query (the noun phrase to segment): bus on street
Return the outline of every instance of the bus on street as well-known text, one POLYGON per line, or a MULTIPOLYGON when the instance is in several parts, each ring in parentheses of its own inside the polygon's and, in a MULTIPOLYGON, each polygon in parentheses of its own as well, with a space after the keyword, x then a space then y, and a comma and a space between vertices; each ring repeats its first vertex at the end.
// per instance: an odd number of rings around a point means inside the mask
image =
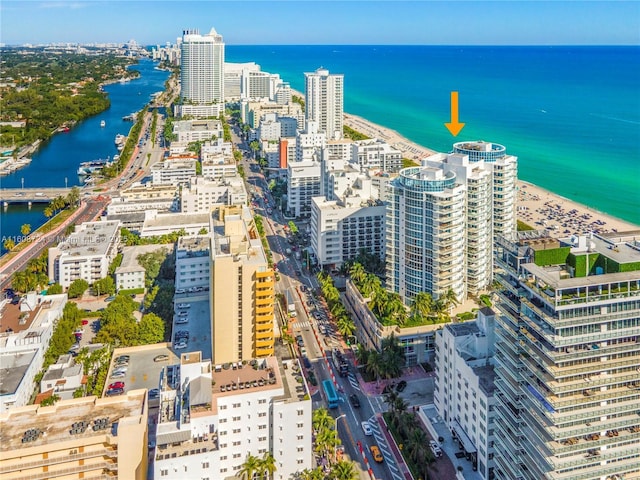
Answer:
POLYGON ((323 388, 327 400, 328 408, 338 408, 338 397, 332 381, 332 380, 328 379, 323 381, 323 388))

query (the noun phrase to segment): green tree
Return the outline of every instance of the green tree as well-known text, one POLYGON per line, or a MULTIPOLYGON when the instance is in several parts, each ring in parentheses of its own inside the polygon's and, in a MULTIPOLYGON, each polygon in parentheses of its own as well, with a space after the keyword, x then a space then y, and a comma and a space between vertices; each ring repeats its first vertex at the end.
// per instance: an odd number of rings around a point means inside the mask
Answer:
POLYGON ((15 246, 15 241, 9 238, 8 238, 4 240, 3 245, 5 249, 5 250, 9 251, 12 250, 15 246))
POLYGON ((114 280, 110 275, 106 277, 101 279, 95 282, 92 287, 93 291, 98 295, 114 295, 116 291, 116 286, 114 280))
POLYGON ((350 276, 355 285, 359 287, 362 283, 365 277, 366 277, 366 273, 361 263, 355 262, 351 267, 349 271, 350 276))
POLYGON ((334 421, 329 412, 326 408, 319 408, 312 411, 312 423, 314 431, 318 432, 324 429, 331 427, 334 421))
POLYGON ((248 454, 241 468, 238 473, 239 477, 248 480, 254 480, 255 475, 258 471, 260 464, 260 459, 254 455, 248 454))
POLYGON ((21 232, 23 236, 28 236, 31 232, 31 225, 29 224, 23 224, 21 227, 21 232))
POLYGON ((40 406, 51 406, 55 404, 60 398, 59 396, 54 394, 47 398, 41 401, 40 406))
MULTIPOLYGON (((54 212, 51 206, 46 206, 43 212, 43 213, 47 219, 47 222, 54 214, 54 212)), ((48 227, 51 228, 51 227, 52 226, 48 227)))
POLYGON ((260 149, 260 144, 258 141, 254 140, 251 143, 250 141, 249 147, 253 153, 254 159, 255 161, 257 153, 260 149))
POLYGON ((79 187, 75 186, 73 187, 72 187, 66 198, 66 202, 68 205, 75 206, 79 203, 80 199, 80 191, 79 187))
POLYGON ((63 293, 63 288, 60 284, 56 283, 52 285, 50 285, 47 289, 47 294, 50 295, 60 294, 63 293))
POLYGON ((259 461, 258 469, 257 472, 260 479, 272 479, 274 474, 277 469, 275 459, 271 453, 267 451, 259 461))
POLYGON ((198 235, 204 235, 208 234, 208 229, 206 227, 202 227, 198 232, 198 235))
POLYGON ((356 330, 355 324, 351 319, 345 311, 345 314, 338 316, 336 322, 336 326, 339 333, 345 338, 354 334, 356 330))
POLYGON ((431 296, 428 292, 419 292, 413 299, 410 312, 411 317, 419 321, 422 321, 428 318, 432 310, 434 304, 433 300, 431 296))
POLYGON ((165 325, 163 320, 154 313, 148 313, 143 316, 138 326, 138 342, 143 345, 148 344, 153 344, 161 342, 164 338, 165 330, 165 325))
POLYGON ((81 297, 84 293, 89 287, 88 282, 83 279, 75 279, 70 285, 68 289, 68 294, 69 298, 76 298, 81 297))
POLYGON ((342 460, 333 465, 331 469, 331 478, 337 480, 357 480, 360 478, 359 474, 354 467, 354 462, 342 460))

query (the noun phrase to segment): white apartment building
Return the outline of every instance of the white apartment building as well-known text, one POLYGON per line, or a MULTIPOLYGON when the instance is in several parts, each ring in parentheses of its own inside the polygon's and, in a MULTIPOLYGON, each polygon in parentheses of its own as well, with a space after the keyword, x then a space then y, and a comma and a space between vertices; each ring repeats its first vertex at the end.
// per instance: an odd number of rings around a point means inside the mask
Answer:
POLYGON ((75 391, 82 386, 83 372, 83 368, 82 364, 76 364, 73 356, 69 354, 65 354, 60 356, 54 364, 50 365, 41 380, 40 385, 40 392, 45 393, 50 391, 52 395, 56 395, 62 399, 72 399, 75 391))
POLYGON ((187 30, 183 31, 181 47, 181 67, 180 71, 181 89, 181 96, 183 103, 204 104, 224 104, 225 99, 224 92, 224 54, 225 47, 222 36, 213 29, 207 34, 201 36, 197 30, 187 30))
POLYGON ((330 74, 327 69, 320 68, 312 73, 305 73, 305 87, 306 100, 305 104, 306 112, 306 121, 318 122, 319 127, 318 131, 324 133, 328 139, 340 139, 343 135, 343 121, 344 79, 342 74, 330 74))
POLYGON ((35 386, 34 381, 36 376, 42 368, 45 353, 48 347, 57 322, 62 316, 67 300, 67 294, 51 295, 38 295, 34 292, 30 292, 17 304, 13 304, 7 300, 0 302, 3 332, 0 336, 0 414, 8 410, 29 404, 35 386))
POLYGON ((216 180, 212 180, 202 177, 195 177, 191 178, 189 185, 182 188, 181 193, 181 211, 184 213, 206 213, 210 212, 211 208, 216 205, 247 205, 248 198, 243 179, 238 174, 237 176, 220 178, 216 180))
MULTIPOLYGON (((174 201, 177 197, 178 187, 171 185, 154 185, 150 183, 140 184, 142 183, 135 183, 128 188, 120 190, 120 197, 125 202, 168 200, 174 201)), ((117 214, 122 212, 113 212, 117 214)))
POLYGON ((263 141, 263 140, 270 141, 278 141, 282 135, 281 130, 281 124, 278 120, 278 115, 274 113, 270 113, 263 116, 260 121, 260 124, 256 132, 256 136, 258 140, 263 141))
POLYGON ((176 134, 178 143, 189 143, 199 141, 206 141, 214 139, 218 139, 223 137, 223 130, 221 122, 218 120, 207 119, 209 120, 200 119, 196 120, 186 120, 176 121, 173 126, 173 134, 176 134))
POLYGON ((208 180, 216 180, 228 178, 232 178, 238 176, 237 166, 233 157, 222 153, 203 152, 201 165, 202 167, 202 177, 208 180))
POLYGON ((224 103, 216 103, 214 104, 175 104, 173 107, 175 117, 178 118, 185 117, 206 119, 213 117, 218 117, 224 113, 224 103))
POLYGON ((352 150, 351 155, 351 161, 358 164, 363 169, 377 169, 386 172, 398 172, 402 167, 402 153, 381 139, 368 139, 353 142, 351 145, 352 150))
POLYGON ((297 133, 296 140, 296 160, 297 162, 313 160, 319 161, 321 157, 321 151, 325 148, 327 139, 324 133, 319 132, 319 126, 316 122, 308 121, 305 130, 297 133))
POLYGON ((516 230, 517 222, 516 213, 517 177, 517 156, 507 155, 505 146, 489 142, 475 141, 473 142, 459 142, 454 144, 452 152, 468 155, 470 162, 484 161, 484 167, 492 171, 493 183, 493 237, 495 242, 498 237, 510 234, 516 230))
POLYGON ((143 212, 149 210, 168 211, 175 210, 178 206, 177 188, 171 187, 173 193, 173 197, 156 198, 145 200, 129 200, 125 197, 118 197, 112 198, 111 202, 107 207, 107 215, 118 215, 122 214, 143 212))
POLYGON ((494 403, 495 377, 493 357, 495 348, 494 327, 495 314, 491 309, 485 307, 478 311, 478 317, 473 321, 447 324, 436 332, 435 364, 436 380, 434 395, 434 403, 439 415, 447 425, 453 438, 458 441, 460 449, 476 471, 486 480, 494 478, 493 446, 494 440, 494 403))
POLYGON ((138 263, 138 256, 160 250, 173 251, 173 244, 167 245, 144 245, 125 247, 122 250, 122 260, 120 266, 116 268, 114 276, 117 290, 136 290, 145 288, 145 269, 138 263))
POLYGON ((224 141, 222 136, 214 140, 208 141, 203 143, 201 147, 201 156, 204 161, 207 154, 223 154, 229 157, 231 157, 233 153, 233 146, 231 142, 224 141))
POLYGON ((49 248, 48 259, 48 271, 50 281, 56 282, 66 288, 76 279, 83 279, 91 284, 107 276, 109 266, 117 254, 120 243, 120 221, 100 221, 98 222, 87 222, 76 226, 76 231, 55 247, 49 248))
POLYGON ((295 102, 291 102, 284 104, 273 102, 264 102, 242 101, 240 105, 241 119, 243 122, 248 124, 254 129, 258 127, 261 118, 268 113, 275 113, 281 116, 295 118, 297 122, 297 129, 303 129, 305 124, 305 116, 301 105, 295 102))
POLYGON ((292 103, 292 93, 289 82, 282 82, 276 87, 275 100, 276 104, 284 105, 292 103))
POLYGON ((182 237, 178 240, 176 250, 175 289, 185 289, 193 287, 208 286, 210 282, 210 238, 207 236, 194 236, 190 237, 182 237))
POLYGON ((492 170, 485 167, 484 161, 478 160, 472 163, 467 155, 459 154, 443 154, 439 153, 428 157, 423 161, 423 165, 435 168, 439 168, 446 172, 451 171, 456 175, 456 182, 464 186, 465 190, 465 204, 466 254, 464 259, 466 270, 466 284, 467 292, 476 295, 489 288, 493 277, 493 256, 493 233, 492 229, 493 211, 493 203, 492 170))
POLYGON ((140 233, 140 237, 147 237, 158 236, 184 230, 187 235, 195 235, 204 230, 208 230, 209 224, 208 213, 159 213, 155 211, 146 211, 145 218, 140 233))
POLYGON ((286 360, 284 365, 274 356, 245 363, 237 363, 212 366, 210 360, 203 361, 200 352, 182 354, 180 364, 166 367, 161 375, 160 409, 158 414, 154 469, 154 478, 180 479, 185 478, 209 478, 221 480, 235 479, 249 453, 260 458, 272 454, 277 468, 272 478, 278 480, 288 480, 297 472, 312 467, 312 401, 304 396, 308 392, 305 382, 297 383, 300 366, 296 361, 286 360))
POLYGON ((171 185, 175 186, 187 184, 192 177, 196 176, 196 164, 197 160, 177 160, 173 161, 165 160, 155 164, 151 167, 152 183, 155 185, 171 185))
POLYGON ((389 290, 399 293, 405 304, 410 304, 412 299, 420 292, 428 292, 436 299, 451 288, 458 299, 466 299, 465 271, 465 188, 458 182, 454 172, 430 167, 412 167, 401 170, 397 178, 390 182, 386 218, 386 283, 389 290))
POLYGON ((311 215, 311 210, 312 198, 321 195, 321 163, 311 160, 303 161, 289 162, 287 172, 287 209, 290 215, 297 217, 311 215))
POLYGON ((279 75, 261 71, 257 71, 248 69, 243 69, 241 77, 241 98, 244 100, 271 101, 275 101, 276 97, 276 92, 278 88, 282 83, 279 75))
POLYGON ((241 100, 241 89, 242 81, 241 79, 244 71, 250 71, 259 72, 262 67, 254 62, 236 63, 225 62, 224 69, 225 101, 229 102, 241 100))

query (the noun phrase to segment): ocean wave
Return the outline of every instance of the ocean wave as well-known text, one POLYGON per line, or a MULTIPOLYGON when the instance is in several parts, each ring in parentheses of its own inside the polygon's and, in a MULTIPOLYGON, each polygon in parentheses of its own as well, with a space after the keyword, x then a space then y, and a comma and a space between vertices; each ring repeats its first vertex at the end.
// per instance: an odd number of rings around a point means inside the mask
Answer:
POLYGON ((604 119, 611 120, 638 125, 640 125, 640 121, 631 120, 627 119, 624 119, 612 116, 593 113, 590 113, 591 116, 593 116, 604 119))

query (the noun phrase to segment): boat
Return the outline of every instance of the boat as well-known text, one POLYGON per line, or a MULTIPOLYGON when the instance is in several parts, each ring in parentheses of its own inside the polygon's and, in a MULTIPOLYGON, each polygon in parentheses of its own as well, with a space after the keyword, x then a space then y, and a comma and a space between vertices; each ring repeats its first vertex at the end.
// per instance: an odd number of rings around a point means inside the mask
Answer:
POLYGON ((131 80, 129 78, 121 77, 119 81, 122 84, 127 83, 131 80))
POLYGON ((106 124, 105 120, 101 120, 100 125, 101 127, 105 127, 106 125, 106 124))
POLYGON ((110 159, 109 158, 105 159, 100 159, 81 163, 76 171, 79 176, 88 176, 100 170, 106 166, 110 166, 111 164, 110 159))
POLYGON ((126 141, 127 137, 126 136, 121 134, 117 134, 115 138, 115 144, 116 146, 123 145, 126 141))

